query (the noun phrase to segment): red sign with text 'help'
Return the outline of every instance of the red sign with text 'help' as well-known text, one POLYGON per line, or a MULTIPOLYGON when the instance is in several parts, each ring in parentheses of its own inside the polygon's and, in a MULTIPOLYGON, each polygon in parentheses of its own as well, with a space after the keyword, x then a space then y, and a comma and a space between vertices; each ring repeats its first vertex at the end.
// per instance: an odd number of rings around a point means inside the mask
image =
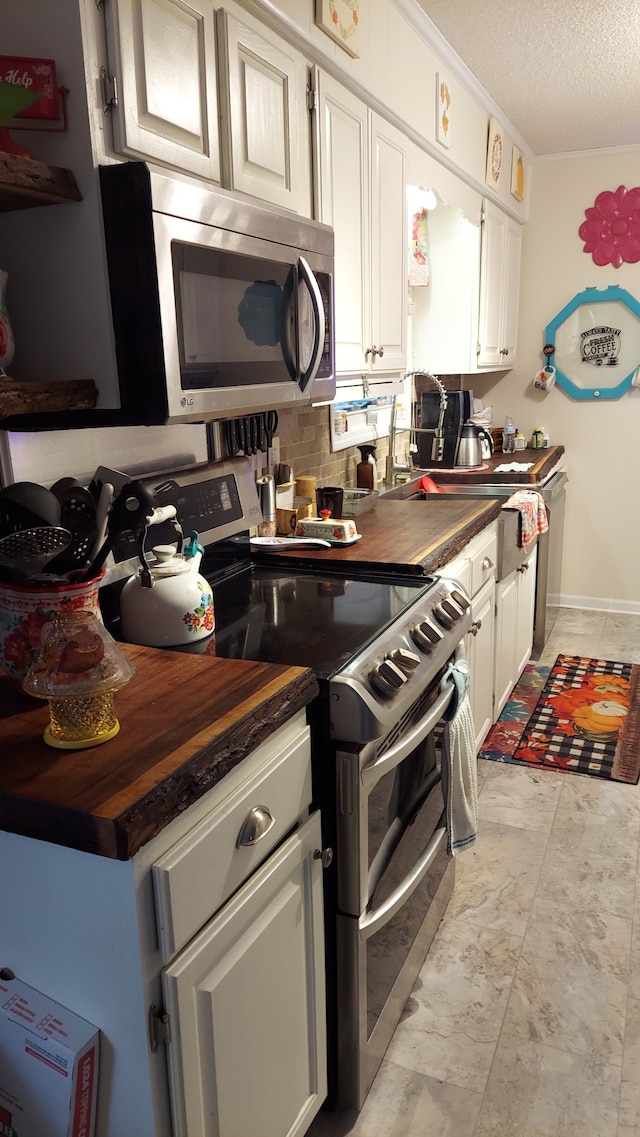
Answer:
POLYGON ((0 55, 0 81, 19 85, 32 92, 41 92, 40 98, 18 114, 15 118, 45 120, 55 120, 59 118, 58 94, 56 81, 55 60, 0 55))

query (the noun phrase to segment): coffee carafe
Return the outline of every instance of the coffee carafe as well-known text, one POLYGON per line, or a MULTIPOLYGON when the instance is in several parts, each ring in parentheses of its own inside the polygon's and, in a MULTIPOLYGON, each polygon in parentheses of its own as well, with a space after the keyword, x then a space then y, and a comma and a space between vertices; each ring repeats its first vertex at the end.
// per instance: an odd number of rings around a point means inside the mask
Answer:
POLYGON ((481 439, 485 439, 489 445, 490 453, 494 449, 490 432, 470 421, 466 421, 462 427, 455 462, 456 467, 469 468, 477 468, 483 465, 481 439))

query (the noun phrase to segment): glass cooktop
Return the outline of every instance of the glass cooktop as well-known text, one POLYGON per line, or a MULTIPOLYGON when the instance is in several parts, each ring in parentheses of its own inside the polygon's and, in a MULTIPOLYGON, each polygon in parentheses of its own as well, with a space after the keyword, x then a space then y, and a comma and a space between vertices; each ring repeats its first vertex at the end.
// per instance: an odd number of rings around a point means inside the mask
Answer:
POLYGON ((210 637, 181 649, 193 653, 311 668, 319 679, 328 678, 376 638, 408 606, 435 584, 435 577, 359 577, 300 571, 255 565, 212 582, 214 596, 215 630, 210 637))

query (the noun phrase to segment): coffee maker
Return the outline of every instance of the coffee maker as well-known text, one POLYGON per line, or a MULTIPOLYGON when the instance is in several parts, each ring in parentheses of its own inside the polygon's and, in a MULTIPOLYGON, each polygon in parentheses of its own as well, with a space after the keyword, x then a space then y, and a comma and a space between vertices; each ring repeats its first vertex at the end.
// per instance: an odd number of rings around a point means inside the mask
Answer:
POLYGON ((435 468, 454 469, 462 425, 469 419, 472 408, 472 394, 468 391, 447 391, 447 398, 442 427, 444 437, 441 455, 434 458, 433 439, 439 420, 441 395, 436 391, 426 391, 421 393, 420 412, 420 420, 416 429, 417 459, 418 466, 423 469, 435 468))

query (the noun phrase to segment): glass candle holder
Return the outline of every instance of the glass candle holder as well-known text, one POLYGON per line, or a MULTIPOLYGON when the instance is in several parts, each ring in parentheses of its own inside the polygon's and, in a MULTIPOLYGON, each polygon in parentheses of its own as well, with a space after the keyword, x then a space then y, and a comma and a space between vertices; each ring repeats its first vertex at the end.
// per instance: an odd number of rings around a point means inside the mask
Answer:
POLYGON ((46 743, 56 748, 77 749, 98 745, 107 741, 118 733, 120 725, 115 715, 113 700, 114 693, 133 678, 135 668, 98 618, 91 612, 83 610, 76 613, 58 615, 43 627, 40 648, 22 683, 25 692, 49 701, 50 721, 43 736, 46 743))

